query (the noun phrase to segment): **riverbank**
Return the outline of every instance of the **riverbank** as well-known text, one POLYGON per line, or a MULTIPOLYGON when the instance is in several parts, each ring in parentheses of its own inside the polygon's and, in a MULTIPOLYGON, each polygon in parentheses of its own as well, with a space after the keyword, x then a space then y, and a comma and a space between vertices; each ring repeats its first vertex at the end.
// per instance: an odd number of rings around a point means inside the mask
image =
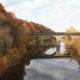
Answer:
MULTIPOLYGON (((0 76, 6 72, 11 66, 16 65, 20 60, 21 62, 21 60, 27 53, 27 45, 32 45, 30 44, 34 45, 36 41, 36 38, 38 41, 38 38, 36 37, 32 37, 34 38, 30 39, 31 37, 29 34, 32 32, 54 32, 54 31, 40 24, 33 22, 29 22, 26 20, 24 20, 17 18, 13 12, 9 12, 5 10, 4 5, 3 7, 2 3, 0 3, 0 76), (27 41, 29 40, 30 42, 27 41)), ((33 56, 34 54, 33 55, 31 54, 30 56, 33 56)))
MULTIPOLYGON (((26 59, 29 61, 30 60, 28 55, 25 53, 21 58, 15 61, 14 59, 14 62, 12 64, 6 65, 0 65, 0 77, 2 77, 11 67, 15 66, 23 61, 26 56, 26 59)), ((27 61, 26 60, 26 62, 27 62, 27 61)), ((29 63, 28 62, 28 64, 29 64, 29 63)))
POLYGON ((22 77, 20 76, 25 74, 21 74, 24 72, 24 67, 25 65, 29 65, 30 64, 30 60, 28 56, 26 55, 21 59, 19 60, 17 64, 13 65, 7 69, 7 70, 0 78, 0 80, 13 80, 11 79, 15 80, 15 78, 16 76, 17 80, 19 80, 19 76, 22 77), (14 75, 15 77, 13 77, 14 75))
POLYGON ((80 37, 71 41, 65 41, 67 50, 73 49, 77 51, 77 55, 78 53, 80 56, 80 37))

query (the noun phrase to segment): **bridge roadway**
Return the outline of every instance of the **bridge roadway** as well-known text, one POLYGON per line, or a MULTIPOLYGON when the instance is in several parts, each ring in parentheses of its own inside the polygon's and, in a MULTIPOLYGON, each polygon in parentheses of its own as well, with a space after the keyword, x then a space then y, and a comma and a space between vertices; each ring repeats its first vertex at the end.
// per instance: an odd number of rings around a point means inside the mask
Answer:
POLYGON ((33 59, 40 58, 45 58, 43 59, 48 58, 70 58, 71 56, 71 51, 67 52, 65 52, 62 54, 61 55, 60 50, 59 47, 61 47, 56 45, 57 50, 55 50, 57 51, 50 55, 45 54, 43 50, 44 47, 56 47, 53 45, 39 45, 41 46, 36 45, 34 46, 30 46, 27 48, 40 47, 41 49, 41 50, 37 55, 33 57, 33 59))
POLYGON ((34 35, 68 35, 75 36, 73 35, 77 36, 80 36, 80 33, 71 33, 59 32, 33 32, 29 34, 34 35))

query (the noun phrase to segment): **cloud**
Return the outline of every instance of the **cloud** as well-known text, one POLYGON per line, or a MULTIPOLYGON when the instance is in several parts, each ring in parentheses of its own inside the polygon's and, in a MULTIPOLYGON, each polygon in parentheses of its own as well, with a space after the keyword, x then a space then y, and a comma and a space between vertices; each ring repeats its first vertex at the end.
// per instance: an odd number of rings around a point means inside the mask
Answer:
POLYGON ((77 69, 75 68, 78 68, 76 61, 70 62, 69 59, 48 59, 44 60, 32 60, 30 64, 30 65, 25 67, 25 72, 26 70, 27 76, 26 74, 24 79, 27 80, 25 79, 32 80, 32 79, 37 80, 39 78, 41 80, 70 80, 68 79, 73 80, 79 80, 80 78, 80 74, 77 70, 76 72, 77 69), (35 78, 32 77, 36 76, 35 77, 35 78))
POLYGON ((18 18, 21 18, 29 21, 33 21, 44 25, 49 27, 54 30, 59 31, 65 31, 65 29, 72 25, 73 26, 78 30, 80 29, 79 25, 80 26, 79 22, 80 24, 79 20, 80 22, 80 0, 6 0, 6 2, 3 0, 0 1, 4 4, 4 5, 7 10, 10 11, 14 12, 18 18))
POLYGON ((70 6, 76 5, 74 6, 80 6, 80 4, 79 0, 69 0, 66 4, 70 6))

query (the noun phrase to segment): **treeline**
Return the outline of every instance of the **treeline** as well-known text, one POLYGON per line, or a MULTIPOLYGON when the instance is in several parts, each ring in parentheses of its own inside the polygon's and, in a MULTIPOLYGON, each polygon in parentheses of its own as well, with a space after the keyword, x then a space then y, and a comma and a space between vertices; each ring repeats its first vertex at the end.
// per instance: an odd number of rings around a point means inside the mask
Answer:
MULTIPOLYGON (((15 48, 15 47, 19 49, 23 47, 23 48, 26 47, 27 40, 29 39, 28 33, 33 32, 53 32, 51 29, 47 28, 44 26, 40 24, 32 22, 30 22, 20 19, 16 18, 14 13, 10 12, 7 12, 4 8, 0 2, 0 53, 4 54, 2 53, 6 54, 10 49, 15 48)), ((24 49, 23 53, 25 51, 24 49)))
POLYGON ((44 26, 40 24, 32 22, 30 22, 20 19, 16 18, 14 13, 12 12, 7 12, 4 8, 2 4, 0 2, 0 77, 1 75, 1 74, 5 72, 5 70, 9 68, 11 66, 17 63, 23 56, 27 54, 27 48, 26 50, 28 39, 29 41, 30 35, 29 37, 28 33, 35 32, 53 32, 51 29, 47 28, 44 26))
POLYGON ((77 30, 72 27, 74 26, 70 26, 70 28, 65 30, 66 33, 79 33, 79 31, 77 31, 77 30))

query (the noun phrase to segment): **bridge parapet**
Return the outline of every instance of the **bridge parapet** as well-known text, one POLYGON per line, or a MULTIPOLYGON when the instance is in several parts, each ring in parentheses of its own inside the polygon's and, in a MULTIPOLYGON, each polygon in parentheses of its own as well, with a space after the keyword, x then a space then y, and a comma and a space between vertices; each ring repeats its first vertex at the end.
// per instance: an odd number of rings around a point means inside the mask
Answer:
POLYGON ((74 35, 78 36, 79 35, 80 37, 80 33, 71 33, 59 32, 54 32, 56 33, 52 32, 41 32, 43 33, 39 32, 32 32, 31 35, 69 35, 74 36, 74 35))

